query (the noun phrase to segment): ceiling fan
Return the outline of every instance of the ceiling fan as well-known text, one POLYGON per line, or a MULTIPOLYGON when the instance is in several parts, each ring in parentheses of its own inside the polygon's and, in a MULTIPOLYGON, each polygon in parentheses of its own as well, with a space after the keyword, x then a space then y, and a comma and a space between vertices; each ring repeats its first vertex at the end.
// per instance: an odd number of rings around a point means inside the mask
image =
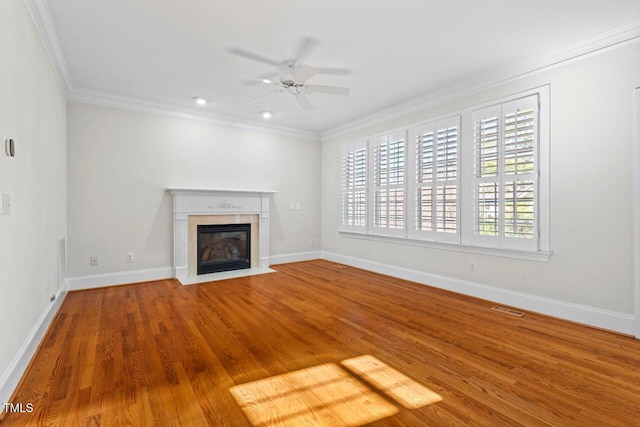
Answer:
POLYGON ((315 39, 305 37, 301 42, 294 57, 281 61, 275 60, 250 52, 240 49, 233 48, 229 52, 239 56, 276 67, 278 71, 264 75, 259 78, 250 78, 250 83, 255 81, 280 87, 278 89, 254 99, 255 100, 277 93, 287 92, 295 96, 298 103, 303 110, 309 110, 314 108, 306 94, 321 93, 346 96, 350 94, 350 89, 342 87, 306 84, 308 80, 316 74, 348 75, 352 71, 342 68, 315 67, 302 63, 317 43, 315 39))

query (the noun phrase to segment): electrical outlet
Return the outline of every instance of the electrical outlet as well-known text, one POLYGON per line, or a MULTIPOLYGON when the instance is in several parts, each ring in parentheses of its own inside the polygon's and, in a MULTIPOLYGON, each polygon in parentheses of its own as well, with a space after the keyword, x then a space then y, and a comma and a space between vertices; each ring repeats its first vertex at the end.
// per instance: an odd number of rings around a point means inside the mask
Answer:
POLYGON ((127 254, 126 252, 126 256, 125 258, 127 263, 130 263, 134 261, 134 254, 132 252, 128 252, 127 254))
POLYGON ((89 265, 92 266, 97 266, 98 264, 98 257, 96 256, 90 256, 89 259, 89 265))
POLYGON ((472 272, 476 272, 476 263, 475 261, 471 261, 469 265, 469 271, 472 272))

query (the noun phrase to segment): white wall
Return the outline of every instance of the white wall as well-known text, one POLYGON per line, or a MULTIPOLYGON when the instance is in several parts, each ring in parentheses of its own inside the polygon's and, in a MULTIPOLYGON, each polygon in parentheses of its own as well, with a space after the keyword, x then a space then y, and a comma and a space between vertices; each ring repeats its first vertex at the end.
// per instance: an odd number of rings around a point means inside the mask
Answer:
POLYGON ((382 123, 325 141, 322 147, 322 231, 323 251, 342 257, 352 257, 371 263, 381 263, 451 279, 460 283, 486 286, 500 290, 567 303, 566 308, 574 304, 601 312, 611 312, 626 320, 632 319, 634 312, 633 216, 634 88, 640 86, 640 42, 539 72, 387 123, 382 123), (554 253, 548 263, 533 262, 341 237, 338 233, 340 198, 339 148, 341 143, 357 140, 382 131, 420 122, 460 109, 550 83, 551 109, 551 248, 554 253), (469 272, 470 260, 476 261, 477 273, 469 272))
POLYGON ((76 102, 68 102, 69 173, 69 239, 68 262, 69 276, 76 279, 97 275, 169 268, 173 264, 172 198, 166 187, 231 188, 276 190, 271 207, 271 256, 318 250, 318 246, 310 246, 310 239, 319 237, 320 143, 167 115, 143 113, 76 102), (99 256, 99 266, 90 266, 88 258, 93 255, 99 256), (134 252, 135 262, 125 263, 125 252, 134 252), (291 201, 300 203, 300 210, 289 210, 291 201))
POLYGON ((0 403, 6 402, 17 378, 10 378, 29 339, 47 311, 52 311, 49 299, 65 283, 58 283, 58 237, 66 235, 66 105, 62 90, 23 1, 0 1, 0 136, 7 135, 16 141, 16 158, 9 158, 4 151, 4 141, 0 141, 0 193, 9 193, 11 200, 11 214, 0 216, 0 326, 0 403))
POLYGON ((58 279, 58 237, 68 237, 68 275, 75 278, 169 268, 172 264, 171 198, 165 187, 232 187, 276 190, 271 217, 271 254, 277 256, 318 250, 309 240, 320 237, 324 254, 404 269, 497 289, 620 315, 639 316, 634 311, 633 274, 634 270, 633 229, 634 88, 640 87, 640 44, 636 43, 544 71, 390 121, 319 143, 166 115, 156 115, 67 101, 22 0, 1 0, 0 5, 0 133, 16 140, 17 156, 9 159, 0 146, 0 192, 11 195, 11 215, 0 215, 0 326, 0 403, 7 400, 59 301, 66 284, 58 279), (551 84, 551 244, 554 254, 548 264, 339 237, 339 144, 412 123, 545 84, 551 84), (135 252, 135 263, 125 263, 125 252, 135 252), (89 255, 99 256, 99 266, 89 266, 89 255), (469 260, 476 261, 477 273, 468 272, 469 260), (290 203, 300 203, 301 210, 289 210, 290 203), (56 293, 59 298, 54 304, 48 299, 56 293))

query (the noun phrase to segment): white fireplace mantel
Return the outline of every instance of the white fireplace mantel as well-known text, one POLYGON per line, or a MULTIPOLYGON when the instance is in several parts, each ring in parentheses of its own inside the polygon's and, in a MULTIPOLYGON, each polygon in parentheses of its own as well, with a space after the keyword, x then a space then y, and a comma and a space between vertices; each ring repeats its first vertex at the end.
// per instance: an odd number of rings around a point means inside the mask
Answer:
POLYGON ((242 215, 258 215, 259 227, 258 234, 259 253, 257 269, 266 269, 269 265, 269 221, 270 199, 276 191, 268 190, 234 189, 177 188, 172 187, 167 189, 173 196, 174 242, 174 276, 184 284, 195 282, 194 278, 189 276, 189 239, 188 224, 190 216, 234 215, 238 218, 242 215))

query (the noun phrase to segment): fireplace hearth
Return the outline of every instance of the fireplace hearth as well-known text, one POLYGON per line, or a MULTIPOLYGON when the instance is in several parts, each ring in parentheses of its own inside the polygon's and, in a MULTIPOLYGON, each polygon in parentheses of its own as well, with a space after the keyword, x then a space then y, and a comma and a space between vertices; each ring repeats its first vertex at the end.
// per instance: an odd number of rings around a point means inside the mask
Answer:
POLYGON ((210 224, 197 226, 197 275, 219 272, 251 268, 251 223, 245 224, 210 224))

